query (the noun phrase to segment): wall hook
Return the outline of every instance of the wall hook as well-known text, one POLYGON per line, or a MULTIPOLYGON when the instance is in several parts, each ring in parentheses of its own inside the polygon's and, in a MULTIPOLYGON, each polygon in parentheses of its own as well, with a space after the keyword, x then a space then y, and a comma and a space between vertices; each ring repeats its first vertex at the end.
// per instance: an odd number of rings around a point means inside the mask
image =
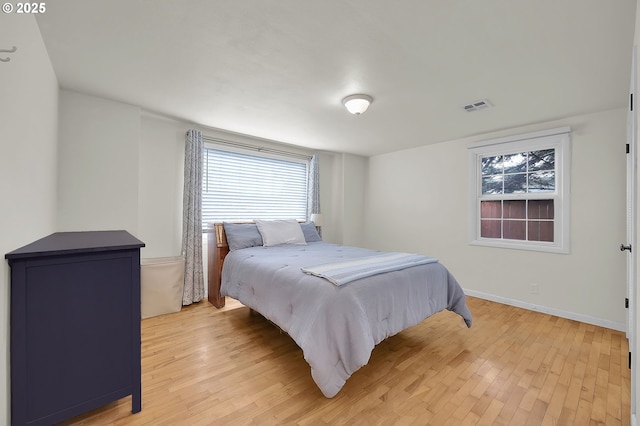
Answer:
MULTIPOLYGON (((14 53, 17 51, 17 47, 15 46, 14 45, 12 49, 0 49, 0 53, 14 53)), ((12 59, 9 57, 5 58, 0 58, 0 61, 4 62, 8 62, 12 59)))

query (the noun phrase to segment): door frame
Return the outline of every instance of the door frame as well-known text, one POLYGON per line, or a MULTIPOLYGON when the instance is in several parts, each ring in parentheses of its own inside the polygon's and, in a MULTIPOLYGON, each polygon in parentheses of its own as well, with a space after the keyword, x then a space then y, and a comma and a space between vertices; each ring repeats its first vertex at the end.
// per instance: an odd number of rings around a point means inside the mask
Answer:
POLYGON ((627 336, 629 343, 629 351, 631 374, 631 396, 630 401, 631 421, 632 425, 636 425, 637 393, 636 373, 637 369, 636 357, 639 352, 637 346, 637 331, 639 327, 636 308, 637 304, 637 284, 638 280, 637 273, 637 263, 635 251, 640 249, 637 245, 637 184, 637 130, 636 87, 637 75, 636 46, 634 46, 632 52, 629 104, 627 119, 627 172, 626 204, 627 218, 626 244, 631 246, 631 250, 627 250, 627 298, 628 302, 627 321, 627 336))

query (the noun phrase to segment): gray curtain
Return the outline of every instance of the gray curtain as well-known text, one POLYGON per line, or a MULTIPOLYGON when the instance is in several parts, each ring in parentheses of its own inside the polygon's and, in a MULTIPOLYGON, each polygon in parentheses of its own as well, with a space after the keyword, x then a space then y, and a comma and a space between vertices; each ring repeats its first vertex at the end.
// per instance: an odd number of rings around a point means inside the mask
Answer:
MULTIPOLYGON (((319 173, 319 160, 317 155, 314 155, 310 161, 309 172, 309 181, 308 208, 307 208, 309 217, 306 219, 310 220, 312 214, 321 214, 320 205, 319 173)), ((319 235, 322 236, 321 227, 317 227, 319 235)))
POLYGON ((202 300, 204 296, 204 286, 202 256, 202 210, 201 206, 202 194, 203 141, 201 132, 196 130, 189 130, 186 139, 184 173, 183 214, 182 254, 185 259, 185 270, 183 296, 183 306, 202 300))

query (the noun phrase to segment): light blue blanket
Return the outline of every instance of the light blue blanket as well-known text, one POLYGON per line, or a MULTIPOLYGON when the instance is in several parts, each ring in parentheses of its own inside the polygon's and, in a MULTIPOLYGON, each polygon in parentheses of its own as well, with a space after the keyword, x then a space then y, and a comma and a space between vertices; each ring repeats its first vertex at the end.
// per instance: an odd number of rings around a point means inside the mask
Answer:
POLYGON ((385 253, 353 247, 335 245, 322 242, 313 242, 306 245, 259 246, 232 251, 225 258, 222 273, 221 295, 232 297, 260 313, 290 335, 303 351, 305 359, 311 367, 311 375, 324 395, 330 398, 337 394, 350 376, 369 361, 373 349, 376 344, 444 309, 457 312, 470 327, 473 319, 466 305, 464 292, 456 280, 442 264, 436 261, 353 281, 347 285, 337 286, 322 278, 301 272, 306 265, 323 265, 384 255, 385 253))
POLYGON ((439 262, 434 258, 416 254, 404 253, 382 253, 363 257, 358 259, 354 259, 300 268, 303 272, 326 279, 335 285, 340 286, 364 278, 383 273, 401 270, 410 267, 430 263, 439 262))

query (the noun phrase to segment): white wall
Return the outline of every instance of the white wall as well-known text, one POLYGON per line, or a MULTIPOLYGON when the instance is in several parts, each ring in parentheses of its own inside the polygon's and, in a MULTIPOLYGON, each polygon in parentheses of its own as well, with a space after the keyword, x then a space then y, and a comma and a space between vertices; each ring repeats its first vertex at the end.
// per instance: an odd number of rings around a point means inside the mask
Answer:
POLYGON ((321 171, 321 208, 323 215, 322 237, 324 241, 346 245, 359 245, 363 239, 364 194, 366 175, 366 170, 368 162, 367 158, 355 155, 342 153, 326 153, 320 155, 321 171))
POLYGON ((184 125, 145 113, 138 107, 78 92, 60 90, 60 115, 58 225, 60 231, 125 229, 147 244, 141 251, 142 257, 164 257, 180 255, 181 221, 182 173, 184 149, 184 125))
POLYGON ((618 250, 619 243, 625 240, 625 173, 626 111, 614 110, 447 142, 370 158, 365 207, 366 215, 364 246, 387 250, 413 251, 438 257, 452 272, 464 288, 472 293, 533 308, 543 307, 546 311, 618 329, 625 328, 625 258, 618 250), (572 126, 571 254, 566 255, 473 246, 468 246, 468 198, 467 144, 475 141, 557 127, 565 125, 572 126), (539 284, 539 294, 529 294, 530 284, 539 284))
MULTIPOLYGON (((191 128, 199 129, 207 136, 255 145, 308 153, 308 150, 279 145, 270 141, 199 126, 185 121, 169 118, 142 110, 138 107, 77 92, 60 90, 60 130, 58 216, 58 230, 126 229, 147 244, 140 252, 143 258, 178 256, 181 250, 184 147, 186 131, 191 128)), ((342 158, 342 154, 320 153, 321 181, 321 208, 326 217, 344 216, 344 212, 332 213, 333 208, 343 208, 344 202, 334 203, 335 198, 342 200, 345 182, 340 179, 340 185, 333 187, 335 173, 342 175, 343 162, 334 162, 335 157, 342 158)), ((326 220, 325 230, 329 240, 340 242, 343 235, 333 227, 331 220, 326 220)), ((351 155, 350 162, 356 164, 363 159, 351 155)))
POLYGON ((343 154, 335 154, 324 158, 320 158, 320 176, 321 182, 320 186, 321 196, 327 197, 327 192, 331 193, 326 202, 321 200, 321 211, 323 215, 322 238, 325 241, 337 244, 343 244, 343 206, 344 202, 342 193, 344 185, 343 154), (327 163, 331 163, 330 173, 327 173, 325 169, 327 163), (331 205, 327 209, 327 203, 331 205))
POLYGON ((146 247, 142 250, 141 255, 146 258, 177 256, 181 253, 183 177, 185 134, 188 129, 187 124, 143 112, 141 123, 141 133, 138 169, 139 176, 138 199, 138 228, 139 238, 146 243, 146 247))
MULTIPOLYGON (((0 35, 4 49, 16 45, 18 51, 9 55, 0 53, 0 57, 11 56, 11 61, 6 63, 0 62, 0 127, 2 134, 0 145, 0 254, 4 254, 31 242, 55 232, 56 212, 57 117, 58 85, 34 17, 29 15, 5 15, 1 18, 0 35)), ((0 424, 10 424, 9 358, 9 277, 10 269, 7 262, 2 260, 0 271, 0 424)))
POLYGON ((138 147, 140 136, 140 110, 136 107, 71 91, 60 90, 58 186, 58 227, 60 231, 113 230, 124 229, 136 236, 138 217, 138 147))
POLYGON ((340 192, 343 198, 342 231, 344 245, 357 246, 364 238, 364 231, 363 220, 365 216, 364 203, 364 193, 367 174, 367 169, 368 161, 366 158, 349 154, 343 154, 343 169, 344 185, 340 192))

